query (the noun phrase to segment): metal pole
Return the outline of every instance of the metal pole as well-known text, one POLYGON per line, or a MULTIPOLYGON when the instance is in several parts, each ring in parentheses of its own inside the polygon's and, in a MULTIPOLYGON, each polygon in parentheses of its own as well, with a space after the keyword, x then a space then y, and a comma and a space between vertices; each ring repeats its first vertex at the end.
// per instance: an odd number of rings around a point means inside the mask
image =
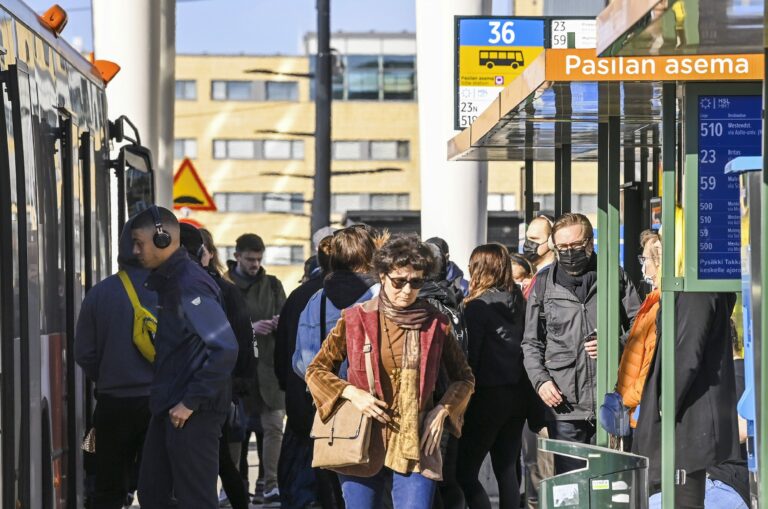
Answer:
POLYGON ((316 77, 316 107, 314 191, 311 209, 311 234, 321 228, 330 225, 331 187, 331 112, 332 90, 331 76, 332 64, 332 56, 330 52, 330 0, 317 0, 317 25, 318 39, 316 77))
POLYGON ((661 357, 662 366, 661 417, 661 457, 662 507, 666 509, 674 508, 675 473, 675 351, 676 335, 675 312, 675 293, 680 290, 680 284, 676 277, 675 239, 676 235, 675 220, 676 194, 676 83, 664 83, 663 88, 662 149, 663 153, 662 211, 663 231, 662 270, 661 288, 662 292, 661 306, 662 310, 661 357))
MULTIPOLYGON (((763 115, 763 134, 762 141, 763 163, 761 193, 760 201, 762 210, 759 211, 760 231, 760 288, 761 292, 760 301, 760 326, 759 347, 761 352, 760 359, 760 383, 757 443, 758 447, 758 498, 768 495, 768 447, 765 442, 768 438, 768 393, 768 388, 764 382, 768 376, 768 355, 763 345, 768 337, 768 298, 764 293, 768 286, 768 219, 768 172, 766 165, 768 151, 768 137, 766 137, 766 119, 763 115)), ((763 110, 765 111, 768 94, 768 85, 764 78, 762 91, 763 97, 763 110)), ((768 63, 768 38, 764 45, 764 60, 768 63)), ((768 35, 768 19, 766 19, 765 32, 768 35)))
POLYGON ((524 179, 525 185, 524 189, 525 217, 526 224, 530 224, 534 217, 534 176, 533 178, 534 163, 533 159, 525 159, 524 179))
MULTIPOLYGON (((602 117, 598 124, 598 198, 597 224, 598 232, 606 233, 608 221, 608 195, 609 181, 608 152, 608 124, 602 117)), ((610 381, 616 377, 608 372, 605 360, 599 354, 597 365, 597 384, 596 395, 608 393, 610 381)), ((599 287, 597 294, 598 305, 597 310, 597 331, 608 331, 607 302, 608 292, 599 287)), ((608 263, 608 257, 604 255, 601 248, 601 252, 598 256, 598 281, 602 281, 607 275, 609 270, 608 263)), ((608 433, 601 426, 597 426, 596 445, 607 446, 609 441, 608 433)), ((599 88, 599 103, 604 105, 608 100, 608 83, 600 83, 599 88)), ((604 352, 608 341, 608 334, 598 334, 598 352, 604 352)))

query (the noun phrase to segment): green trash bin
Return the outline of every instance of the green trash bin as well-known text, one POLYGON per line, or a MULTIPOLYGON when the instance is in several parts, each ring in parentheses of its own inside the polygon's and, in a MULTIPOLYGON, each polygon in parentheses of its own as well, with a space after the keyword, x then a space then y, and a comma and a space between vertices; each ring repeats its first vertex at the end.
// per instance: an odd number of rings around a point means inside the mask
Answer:
POLYGON ((648 458, 593 445, 538 438, 538 450, 585 460, 588 464, 585 468, 552 477, 542 481, 539 489, 540 507, 544 509, 565 508, 600 509, 609 508, 648 509, 648 458))

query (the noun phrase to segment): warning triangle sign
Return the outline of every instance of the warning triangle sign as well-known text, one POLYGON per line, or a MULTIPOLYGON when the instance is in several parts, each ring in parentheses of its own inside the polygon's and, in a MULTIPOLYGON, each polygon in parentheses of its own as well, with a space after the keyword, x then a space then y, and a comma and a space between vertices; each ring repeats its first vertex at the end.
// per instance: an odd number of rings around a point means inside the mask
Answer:
POLYGON ((208 211, 216 211, 217 209, 213 200, 200 178, 191 161, 185 157, 174 177, 173 186, 173 197, 174 209, 188 208, 193 210, 208 211))

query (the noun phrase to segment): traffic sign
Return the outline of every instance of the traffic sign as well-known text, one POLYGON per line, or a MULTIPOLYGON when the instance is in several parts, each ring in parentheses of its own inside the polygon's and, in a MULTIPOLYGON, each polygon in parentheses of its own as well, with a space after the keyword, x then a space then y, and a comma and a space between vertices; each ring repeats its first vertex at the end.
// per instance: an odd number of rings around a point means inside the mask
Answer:
POLYGON ((460 129, 469 126, 496 98, 501 90, 512 82, 532 62, 545 50, 545 22, 541 19, 533 19, 498 17, 477 18, 473 17, 456 17, 457 52, 456 50, 457 84, 455 128, 460 129))
POLYGON ((191 161, 185 157, 174 177, 173 190, 173 199, 174 209, 178 209, 187 208, 192 210, 205 211, 216 211, 217 209, 213 200, 199 176, 191 161))

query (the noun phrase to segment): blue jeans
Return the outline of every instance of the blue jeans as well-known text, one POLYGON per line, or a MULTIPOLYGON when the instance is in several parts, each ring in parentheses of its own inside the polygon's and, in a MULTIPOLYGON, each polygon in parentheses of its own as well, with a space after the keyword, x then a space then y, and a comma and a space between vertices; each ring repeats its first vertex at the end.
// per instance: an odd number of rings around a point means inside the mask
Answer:
POLYGON ((394 509, 431 509, 436 482, 416 473, 406 475, 397 473, 387 468, 383 468, 379 473, 372 477, 360 477, 339 475, 344 499, 348 508, 361 509, 380 509, 382 501, 388 478, 392 483, 392 497, 394 509))
MULTIPOLYGON (((748 507, 744 502, 740 495, 729 485, 717 480, 707 479, 706 483, 705 500, 704 505, 705 509, 748 509, 748 507)), ((650 497, 649 504, 649 509, 661 509, 661 493, 657 493, 650 497)))

